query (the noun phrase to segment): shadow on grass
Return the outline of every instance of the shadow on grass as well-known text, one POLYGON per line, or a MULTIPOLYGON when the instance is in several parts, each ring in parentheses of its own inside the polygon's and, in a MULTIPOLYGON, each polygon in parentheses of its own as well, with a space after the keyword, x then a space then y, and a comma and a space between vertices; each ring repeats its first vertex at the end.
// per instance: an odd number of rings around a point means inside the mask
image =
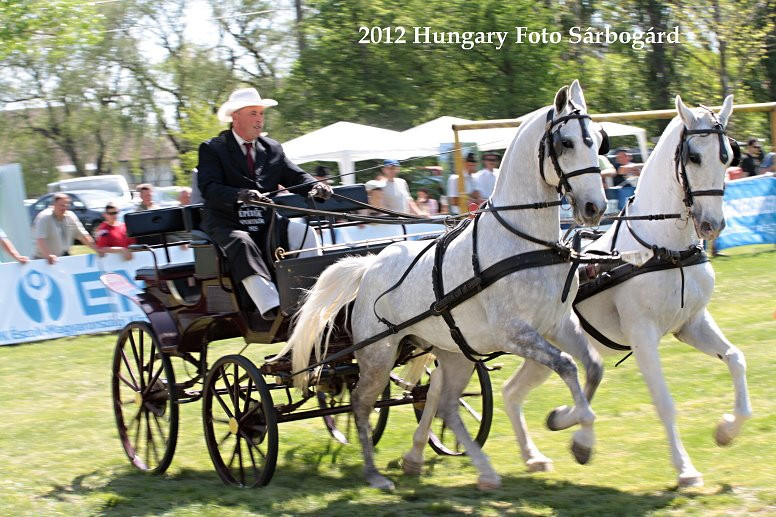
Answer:
MULTIPOLYGON (((444 460, 433 459, 427 463, 427 472, 438 471, 434 478, 404 476, 394 461, 385 472, 397 485, 395 492, 385 493, 365 488, 360 464, 339 464, 334 471, 320 469, 324 454, 305 455, 279 466, 269 486, 251 490, 224 486, 213 471, 184 469, 170 475, 150 476, 129 469, 117 471, 104 483, 106 472, 95 472, 78 476, 66 485, 56 485, 42 497, 87 506, 99 515, 156 515, 167 512, 174 514, 180 510, 212 509, 221 508, 244 513, 280 515, 410 515, 467 515, 486 512, 513 515, 534 515, 538 512, 564 516, 583 515, 645 515, 670 506, 678 494, 672 491, 646 494, 621 491, 615 488, 553 480, 527 474, 504 476, 502 489, 491 492, 478 492, 474 477, 471 484, 455 486, 439 486, 439 470, 445 468, 444 460)), ((694 497, 684 492, 679 497, 694 497)), ((324 462, 331 462, 331 455, 324 462)))

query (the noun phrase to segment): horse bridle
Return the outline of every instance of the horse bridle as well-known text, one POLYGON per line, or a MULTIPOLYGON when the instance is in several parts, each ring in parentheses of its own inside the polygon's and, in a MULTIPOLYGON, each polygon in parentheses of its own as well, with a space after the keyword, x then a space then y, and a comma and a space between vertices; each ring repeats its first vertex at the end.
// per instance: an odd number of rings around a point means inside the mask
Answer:
POLYGON ((692 190, 686 170, 686 165, 690 153, 688 137, 694 135, 706 136, 717 133, 719 142, 719 160, 726 165, 729 157, 725 144, 725 137, 730 143, 734 156, 731 166, 738 165, 740 154, 737 142, 726 135, 724 128, 714 112, 708 107, 701 105, 712 117, 715 125, 711 128, 690 130, 683 126, 680 142, 677 146, 675 154, 676 173, 677 179, 684 191, 684 203, 687 208, 692 208, 694 197, 705 196, 724 196, 724 189, 692 190))
MULTIPOLYGON (((587 147, 592 147, 593 141, 584 122, 585 119, 592 119, 589 115, 580 113, 580 109, 572 104, 573 110, 570 114, 554 119, 555 112, 553 107, 547 112, 545 130, 539 145, 539 170, 542 178, 546 183, 546 178, 544 170, 544 162, 545 152, 548 153, 559 180, 556 189, 561 196, 573 190, 568 180, 570 178, 584 174, 601 172, 600 168, 596 166, 575 170, 567 173, 563 171, 559 163, 558 158, 562 150, 560 128, 570 120, 579 120, 583 141, 587 147), (560 126, 554 131, 554 126, 560 126)), ((608 138, 605 132, 601 129, 603 140, 597 154, 604 154, 609 151, 608 138)))

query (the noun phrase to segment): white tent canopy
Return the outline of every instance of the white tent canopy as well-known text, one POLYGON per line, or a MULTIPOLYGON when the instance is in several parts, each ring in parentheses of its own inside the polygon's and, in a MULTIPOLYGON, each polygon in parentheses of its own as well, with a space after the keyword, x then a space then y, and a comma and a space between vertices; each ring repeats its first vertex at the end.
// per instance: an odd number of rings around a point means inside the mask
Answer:
POLYGON ((360 160, 386 158, 402 159, 413 156, 412 152, 402 152, 403 142, 399 132, 370 126, 341 121, 283 143, 285 154, 293 163, 304 163, 314 161, 338 161, 342 182, 346 184, 354 184, 354 162, 360 160))
MULTIPOLYGON (((338 162, 343 184, 354 183, 354 163, 361 160, 391 158, 396 159, 436 155, 440 152, 441 144, 454 143, 453 125, 471 123, 468 119, 449 116, 442 116, 401 132, 342 121, 330 125, 284 143, 284 151, 293 163, 305 163, 313 161, 333 161, 338 162)), ((475 143, 481 151, 507 148, 517 132, 517 128, 496 128, 461 131, 459 137, 461 143, 475 143)), ((640 128, 611 122, 600 122, 609 137, 631 135, 636 137, 644 161, 648 155, 646 131, 640 128)))

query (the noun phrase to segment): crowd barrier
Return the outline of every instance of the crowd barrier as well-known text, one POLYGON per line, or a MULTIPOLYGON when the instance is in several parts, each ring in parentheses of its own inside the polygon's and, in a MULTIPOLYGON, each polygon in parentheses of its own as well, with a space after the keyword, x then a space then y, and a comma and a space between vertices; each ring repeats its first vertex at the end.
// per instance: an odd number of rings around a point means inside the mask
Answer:
MULTIPOLYGON (((120 330, 126 323, 135 320, 147 320, 142 311, 129 300, 106 289, 98 278, 105 272, 116 272, 126 277, 134 283, 136 269, 154 265, 150 252, 136 252, 128 262, 117 254, 109 254, 101 258, 94 254, 60 257, 56 264, 50 265, 43 259, 31 261, 27 264, 9 263, 0 264, 0 345, 12 344, 108 331, 120 330)), ((191 249, 176 246, 170 248, 171 260, 176 263, 194 260, 191 249)), ((164 252, 157 249, 157 256, 160 263, 165 263, 164 252)))
POLYGON ((720 250, 731 247, 755 244, 776 244, 776 178, 772 175, 765 175, 736 180, 726 183, 723 208, 726 223, 726 227, 715 242, 715 249, 720 250))

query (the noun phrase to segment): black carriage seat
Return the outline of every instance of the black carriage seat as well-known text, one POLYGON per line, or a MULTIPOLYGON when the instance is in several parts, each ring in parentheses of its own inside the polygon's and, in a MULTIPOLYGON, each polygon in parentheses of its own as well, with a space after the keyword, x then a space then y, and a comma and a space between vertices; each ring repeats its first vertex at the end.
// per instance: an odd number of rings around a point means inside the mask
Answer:
MULTIPOLYGON (((183 207, 173 207, 168 208, 129 213, 124 217, 128 236, 137 239, 142 243, 152 247, 165 247, 179 241, 178 236, 187 229, 184 220, 183 207)), ((173 280, 191 277, 194 272, 194 262, 176 263, 159 264, 156 268, 152 266, 139 268, 136 273, 136 279, 148 282, 157 280, 162 281, 173 280)), ((142 246, 135 246, 134 249, 142 248, 142 246)))

